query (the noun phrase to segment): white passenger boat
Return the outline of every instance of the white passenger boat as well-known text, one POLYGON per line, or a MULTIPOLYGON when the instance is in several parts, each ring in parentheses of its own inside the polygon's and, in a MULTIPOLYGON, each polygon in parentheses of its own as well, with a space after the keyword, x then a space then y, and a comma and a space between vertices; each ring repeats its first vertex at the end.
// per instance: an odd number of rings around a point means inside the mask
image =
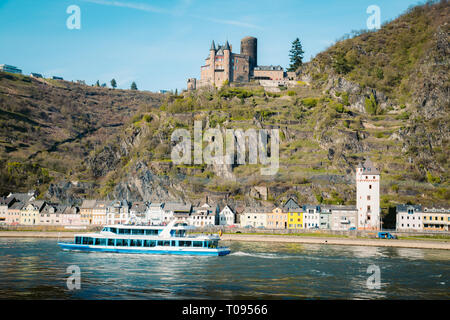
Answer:
POLYGON ((109 225, 104 227, 99 233, 81 234, 76 234, 74 243, 58 242, 58 245, 64 250, 113 252, 122 253, 159 254, 205 255, 220 256, 226 255, 230 253, 230 249, 226 247, 220 247, 218 243, 221 238, 217 235, 187 235, 187 231, 196 228, 183 223, 179 223, 172 221, 166 226, 145 226, 123 225, 109 225))

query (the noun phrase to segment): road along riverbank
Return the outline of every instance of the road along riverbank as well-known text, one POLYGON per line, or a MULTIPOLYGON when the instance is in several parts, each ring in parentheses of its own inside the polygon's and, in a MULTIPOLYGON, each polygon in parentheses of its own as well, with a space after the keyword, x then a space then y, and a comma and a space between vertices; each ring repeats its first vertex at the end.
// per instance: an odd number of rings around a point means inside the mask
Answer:
POLYGON ((263 235, 241 234, 223 234, 220 240, 229 241, 242 241, 265 242, 278 242, 299 243, 314 244, 337 245, 373 246, 390 247, 415 248, 428 249, 437 249, 450 250, 450 241, 442 240, 443 241, 431 240, 403 240, 363 239, 320 237, 286 236, 287 235, 263 235))
POLYGON ((65 238, 63 239, 71 238, 73 239, 75 234, 86 233, 85 231, 77 232, 49 232, 29 231, 0 231, 0 238, 6 238, 4 237, 13 238, 65 238))

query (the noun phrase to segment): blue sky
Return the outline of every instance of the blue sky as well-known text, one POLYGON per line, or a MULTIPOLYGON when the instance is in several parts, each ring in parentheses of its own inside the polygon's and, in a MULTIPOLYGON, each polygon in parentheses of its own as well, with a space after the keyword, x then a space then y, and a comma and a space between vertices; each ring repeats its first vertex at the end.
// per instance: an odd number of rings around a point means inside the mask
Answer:
POLYGON ((0 64, 4 63, 20 67, 25 74, 36 72, 49 76, 58 75, 67 80, 85 80, 87 84, 92 84, 99 80, 109 85, 110 79, 115 78, 119 88, 128 89, 134 80, 140 90, 179 89, 186 88, 186 78, 200 76, 200 67, 207 56, 212 39, 217 43, 230 42, 234 52, 239 52, 240 39, 246 36, 258 37, 258 64, 263 65, 280 65, 286 68, 290 64, 288 56, 292 41, 298 36, 302 42, 306 61, 328 47, 337 39, 353 30, 364 29, 369 16, 366 12, 367 6, 374 5, 380 6, 382 22, 396 18, 410 6, 418 4, 418 1, 404 0, 257 0, 253 1, 231 0, 223 1, 207 0, 40 0, 0 0, 0 64), (68 30, 66 22, 70 15, 66 11, 70 5, 78 5, 81 11, 81 29, 68 30))

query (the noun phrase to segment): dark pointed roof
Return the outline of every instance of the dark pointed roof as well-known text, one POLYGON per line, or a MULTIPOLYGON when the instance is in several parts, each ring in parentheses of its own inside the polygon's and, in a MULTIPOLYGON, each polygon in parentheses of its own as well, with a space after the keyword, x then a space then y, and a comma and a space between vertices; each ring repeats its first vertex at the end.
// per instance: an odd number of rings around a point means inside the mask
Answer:
MULTIPOLYGON (((363 165, 362 164, 362 169, 363 167, 365 173, 374 174, 380 174, 380 172, 378 168, 376 168, 370 159, 367 159, 363 165)), ((360 165, 359 167, 361 167, 360 165)))
POLYGON ((213 39, 210 50, 214 50, 215 52, 216 49, 214 40, 213 39))
POLYGON ((228 42, 227 40, 224 48, 224 50, 230 50, 230 47, 228 42))

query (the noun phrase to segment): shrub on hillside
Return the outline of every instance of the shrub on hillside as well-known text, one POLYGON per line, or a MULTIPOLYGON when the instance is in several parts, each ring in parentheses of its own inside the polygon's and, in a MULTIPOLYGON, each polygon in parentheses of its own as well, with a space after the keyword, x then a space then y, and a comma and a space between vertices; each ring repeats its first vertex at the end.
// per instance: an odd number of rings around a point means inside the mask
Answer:
POLYGON ((307 107, 312 108, 317 106, 318 100, 319 99, 313 98, 306 98, 302 100, 302 104, 307 107))
POLYGON ((377 103, 373 94, 371 94, 370 98, 366 98, 365 101, 365 109, 368 114, 375 115, 377 114, 377 107, 378 107, 377 103))

